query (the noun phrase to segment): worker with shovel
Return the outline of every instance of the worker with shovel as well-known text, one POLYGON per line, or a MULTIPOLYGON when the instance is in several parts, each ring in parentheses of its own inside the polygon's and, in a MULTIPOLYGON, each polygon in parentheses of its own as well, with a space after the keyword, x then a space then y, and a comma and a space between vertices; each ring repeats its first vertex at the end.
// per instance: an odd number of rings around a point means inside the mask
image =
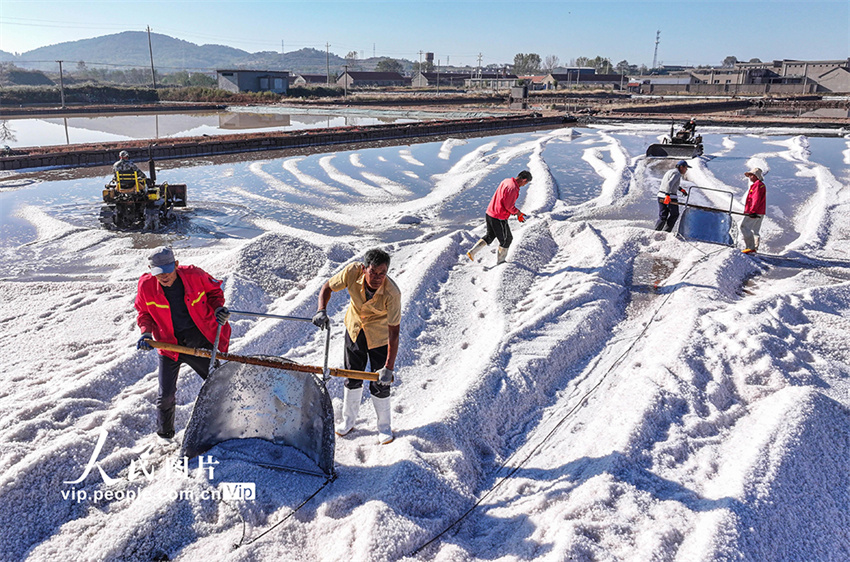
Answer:
MULTIPOLYGON (((390 392, 394 366, 398 349, 401 309, 401 293, 397 285, 387 275, 391 256, 379 249, 372 249, 365 254, 363 263, 351 263, 323 284, 318 295, 318 310, 312 319, 314 324, 323 329, 328 327, 329 319, 326 310, 332 293, 346 289, 351 300, 345 316, 345 342, 344 361, 346 369, 365 371, 368 362, 372 372, 378 372, 378 381, 370 381, 370 393, 376 413, 379 443, 386 444, 394 440, 391 425, 390 392)), ((363 380, 348 377, 344 383, 342 419, 335 429, 338 435, 346 435, 354 428, 360 405, 363 389, 363 380)))
POLYGON ((655 225, 655 231, 662 231, 671 232, 679 216, 678 199, 678 194, 681 193, 687 196, 687 191, 680 186, 680 183, 685 174, 690 167, 685 160, 680 160, 674 168, 665 173, 662 178, 660 187, 657 195, 659 211, 659 217, 655 225))
MULTIPOLYGON (((217 349, 222 352, 228 351, 231 328, 227 321, 231 312, 224 306, 225 300, 220 282, 196 266, 179 266, 170 247, 160 247, 149 256, 149 273, 143 274, 139 280, 135 304, 137 312, 137 323, 143 333, 137 343, 137 349, 152 350, 149 339, 194 348, 213 349, 213 341, 217 342, 217 349)), ((176 405, 176 387, 180 363, 187 364, 204 379, 209 375, 210 359, 159 349, 158 395, 156 403, 158 410, 158 424, 157 435, 168 440, 175 435, 174 425, 176 405)))
POLYGON ((519 195, 520 188, 529 183, 532 179, 531 173, 524 170, 519 173, 516 178, 508 178, 502 181, 491 199, 485 215, 486 233, 467 253, 468 258, 473 262, 476 253, 491 243, 495 239, 499 240, 496 266, 504 262, 507 255, 508 249, 512 242, 512 235, 507 220, 511 215, 516 215, 519 222, 524 222, 526 217, 515 205, 519 195))

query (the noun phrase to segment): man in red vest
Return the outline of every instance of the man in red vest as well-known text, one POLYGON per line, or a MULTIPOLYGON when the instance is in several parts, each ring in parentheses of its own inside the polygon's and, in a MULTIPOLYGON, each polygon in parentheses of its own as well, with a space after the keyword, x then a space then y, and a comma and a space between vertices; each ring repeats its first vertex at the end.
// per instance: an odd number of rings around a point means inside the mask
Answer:
MULTIPOLYGON (((231 312, 224 306, 225 300, 220 282, 196 266, 179 266, 170 247, 160 247, 149 256, 150 272, 143 274, 139 280, 135 306, 137 313, 137 322, 142 334, 136 345, 138 349, 152 349, 147 340, 155 340, 195 348, 212 349, 219 325, 221 326, 218 349, 222 353, 228 350, 231 328, 227 321, 231 312)), ((158 409, 158 424, 157 435, 168 440, 175 435, 174 424, 176 405, 176 386, 180 363, 187 363, 205 380, 209 373, 209 359, 159 349, 159 390, 156 404, 158 409)))

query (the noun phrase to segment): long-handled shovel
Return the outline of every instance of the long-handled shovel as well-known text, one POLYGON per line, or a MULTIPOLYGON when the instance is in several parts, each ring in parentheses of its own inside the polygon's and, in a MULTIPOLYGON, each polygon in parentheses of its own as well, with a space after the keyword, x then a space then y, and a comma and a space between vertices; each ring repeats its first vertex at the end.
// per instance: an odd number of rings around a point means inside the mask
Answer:
MULTIPOLYGON (((241 315, 280 320, 296 321, 312 323, 312 318, 283 315, 279 315, 246 311, 230 310, 231 314, 241 315)), ((323 378, 326 383, 330 376, 328 365, 330 338, 330 325, 324 327, 325 333, 325 342, 323 368, 323 378)))
MULTIPOLYGON (((298 364, 270 358, 259 358, 218 352, 215 357, 225 360, 286 370, 319 374, 327 373, 332 376, 372 381, 378 381, 378 374, 369 372, 334 368, 323 369, 322 367, 298 364)), ((212 350, 200 348, 192 348, 164 342, 149 340, 148 343, 154 348, 211 359, 214 355, 212 350)))

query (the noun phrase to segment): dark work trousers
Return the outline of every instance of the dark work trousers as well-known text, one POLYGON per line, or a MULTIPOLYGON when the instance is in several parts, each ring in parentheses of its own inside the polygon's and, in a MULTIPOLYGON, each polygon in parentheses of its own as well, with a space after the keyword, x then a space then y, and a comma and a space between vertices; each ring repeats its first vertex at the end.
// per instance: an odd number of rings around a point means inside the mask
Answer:
MULTIPOLYGON (((369 372, 375 372, 385 366, 389 346, 385 345, 368 350, 365 332, 361 329, 356 342, 352 341, 346 328, 345 333, 345 346, 344 363, 346 369, 366 371, 367 359, 369 363, 369 372)), ((390 396, 391 385, 383 385, 375 381, 370 381, 370 393, 377 398, 386 398, 390 396)), ((354 389, 362 387, 363 380, 347 378, 344 384, 345 388, 354 389)))
POLYGON ((670 204, 665 204, 663 198, 658 198, 659 213, 659 217, 654 230, 659 231, 663 230, 667 232, 671 232, 679 216, 679 208, 676 200, 671 200, 670 204))
POLYGON ((494 239, 498 239, 501 247, 508 248, 512 242, 512 234, 508 224, 507 220, 497 219, 485 214, 485 217, 487 231, 485 235, 482 239, 489 245, 494 239))
MULTIPOLYGON (((159 387, 156 404, 158 409, 159 431, 165 432, 174 430, 174 420, 176 404, 176 389, 179 370, 180 365, 184 363, 190 366, 205 381, 209 373, 210 358, 206 358, 183 354, 179 354, 176 361, 160 354, 159 373, 158 371, 159 387)), ((206 348, 211 349, 213 345, 209 344, 206 348)))

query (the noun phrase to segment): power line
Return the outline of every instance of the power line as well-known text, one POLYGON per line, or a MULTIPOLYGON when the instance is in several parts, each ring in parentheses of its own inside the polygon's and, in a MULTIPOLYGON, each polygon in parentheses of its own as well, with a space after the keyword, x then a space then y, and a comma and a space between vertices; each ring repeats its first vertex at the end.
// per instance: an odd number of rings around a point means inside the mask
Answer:
POLYGON ((8 21, 11 18, 5 17, 0 17, 0 22, 4 25, 13 25, 29 27, 54 28, 65 28, 78 29, 82 28, 93 29, 115 29, 116 25, 93 25, 89 23, 54 22, 54 24, 36 23, 31 23, 8 21))

